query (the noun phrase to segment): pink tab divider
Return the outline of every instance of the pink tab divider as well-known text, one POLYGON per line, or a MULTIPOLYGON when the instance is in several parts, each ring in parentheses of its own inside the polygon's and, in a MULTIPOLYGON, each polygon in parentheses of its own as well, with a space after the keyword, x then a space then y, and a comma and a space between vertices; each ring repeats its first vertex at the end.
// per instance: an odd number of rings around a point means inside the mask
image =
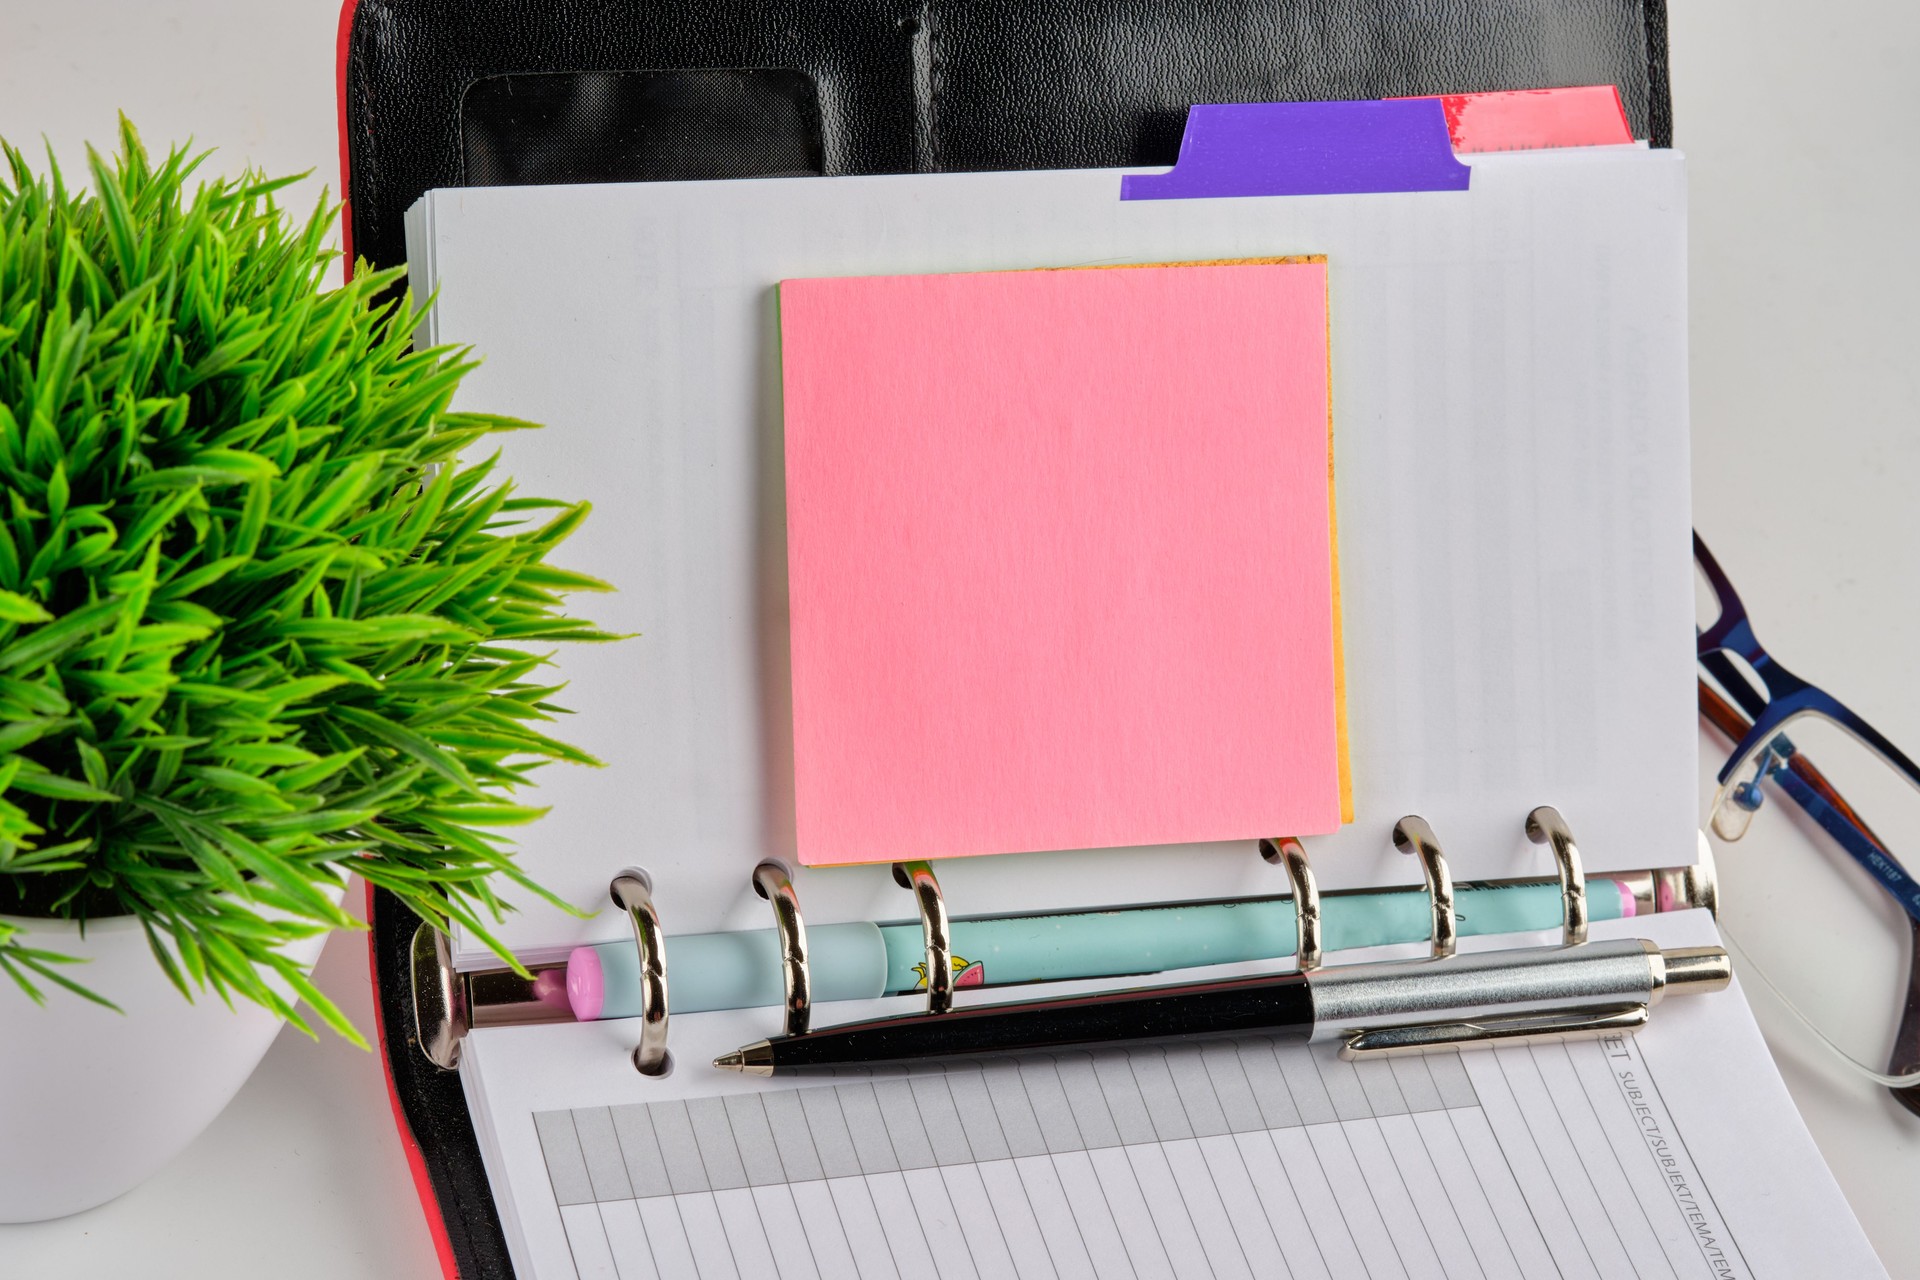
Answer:
POLYGON ((1529 90, 1439 95, 1453 149, 1458 154, 1629 144, 1635 141, 1618 90, 1613 84, 1529 90))

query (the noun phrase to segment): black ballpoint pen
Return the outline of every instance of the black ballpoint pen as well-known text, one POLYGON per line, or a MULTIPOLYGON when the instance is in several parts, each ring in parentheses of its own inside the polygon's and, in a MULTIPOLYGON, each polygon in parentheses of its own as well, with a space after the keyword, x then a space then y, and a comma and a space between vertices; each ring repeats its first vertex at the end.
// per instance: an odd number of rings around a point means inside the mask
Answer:
POLYGON ((1128 1042, 1257 1034, 1304 1040, 1340 1040, 1343 1056, 1366 1057, 1476 1043, 1604 1035, 1636 1030, 1665 993, 1724 989, 1731 977, 1728 955, 1721 947, 1662 949, 1641 939, 1466 954, 1416 962, 1352 964, 1295 972, 1121 990, 873 1019, 762 1041, 716 1059, 715 1067, 761 1075, 800 1073, 941 1059, 1095 1047, 1128 1042))

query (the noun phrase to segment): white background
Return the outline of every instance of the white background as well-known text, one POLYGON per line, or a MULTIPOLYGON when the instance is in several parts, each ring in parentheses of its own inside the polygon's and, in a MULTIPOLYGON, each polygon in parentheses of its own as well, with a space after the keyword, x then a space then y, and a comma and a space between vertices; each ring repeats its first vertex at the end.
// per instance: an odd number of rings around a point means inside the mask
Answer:
MULTIPOLYGON (((1920 244, 1913 218, 1920 201, 1920 10, 1906 5, 1672 0, 1671 37, 1677 144, 1690 156, 1692 179, 1692 348, 1695 520, 1742 591, 1760 633, 1776 656, 1854 705, 1909 751, 1920 751, 1920 687, 1910 655, 1919 612, 1920 546, 1909 511, 1920 468, 1920 244)), ((392 1121, 378 1059, 330 1039, 315 1043, 287 1032, 213 1128, 154 1180, 105 1208, 54 1223, 0 1228, 0 1275, 11 1277, 428 1277, 438 1270, 392 1121)), ((154 147, 192 134, 229 170, 248 160, 275 173, 314 170, 296 204, 337 183, 334 0, 0 0, 0 136, 30 146, 44 133, 66 165, 81 173, 84 140, 111 146, 117 108, 128 111, 154 147)), ((1920 1274, 1920 1216, 1912 1212, 1912 1189, 1920 1179, 1920 1124, 1871 1087, 1851 1085, 1820 1062, 1776 1007, 1757 1008, 1797 1102, 1892 1273, 1920 1274)), ((364 938, 336 935, 319 965, 318 981, 372 1038, 364 938)), ((1720 855, 1738 932, 1746 902, 1764 902, 1754 870, 1767 850, 1761 834, 1720 855)), ((1884 832, 1910 854, 1920 830, 1884 832)))

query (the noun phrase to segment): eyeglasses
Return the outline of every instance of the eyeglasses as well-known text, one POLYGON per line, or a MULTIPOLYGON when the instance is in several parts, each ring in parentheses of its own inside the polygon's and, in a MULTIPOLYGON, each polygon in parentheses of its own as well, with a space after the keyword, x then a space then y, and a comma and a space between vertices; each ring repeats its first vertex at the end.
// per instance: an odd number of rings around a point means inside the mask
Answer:
POLYGON ((1744 605, 1717 561, 1696 533, 1694 551, 1698 592, 1697 658, 1707 678, 1698 682, 1702 717, 1734 745, 1718 779, 1709 824, 1722 840, 1740 841, 1760 814, 1772 811, 1803 828, 1802 855, 1782 859, 1775 849, 1767 866, 1733 866, 1764 898, 1751 919, 1761 921, 1749 959, 1760 975, 1819 1036, 1868 1076, 1888 1085, 1907 1109, 1920 1113, 1920 944, 1920 883, 1901 863, 1880 832, 1920 840, 1920 767, 1844 703, 1775 662, 1756 638, 1744 605), (1887 1044, 1888 1006, 1902 1009, 1898 1029, 1887 1044), (1884 1074, 1868 1064, 1869 1059, 1888 1063, 1884 1074), (1809 964, 1809 947, 1819 950, 1819 963, 1809 964))

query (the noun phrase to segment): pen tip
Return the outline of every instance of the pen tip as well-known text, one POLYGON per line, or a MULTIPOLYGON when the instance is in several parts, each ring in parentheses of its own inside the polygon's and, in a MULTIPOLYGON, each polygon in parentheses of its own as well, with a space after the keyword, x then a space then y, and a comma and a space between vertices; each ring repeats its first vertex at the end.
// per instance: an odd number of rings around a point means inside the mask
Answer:
POLYGON ((770 1076, 774 1074, 772 1045, 767 1041, 763 1040, 734 1051, 723 1054, 712 1061, 715 1068, 762 1076, 770 1076))

